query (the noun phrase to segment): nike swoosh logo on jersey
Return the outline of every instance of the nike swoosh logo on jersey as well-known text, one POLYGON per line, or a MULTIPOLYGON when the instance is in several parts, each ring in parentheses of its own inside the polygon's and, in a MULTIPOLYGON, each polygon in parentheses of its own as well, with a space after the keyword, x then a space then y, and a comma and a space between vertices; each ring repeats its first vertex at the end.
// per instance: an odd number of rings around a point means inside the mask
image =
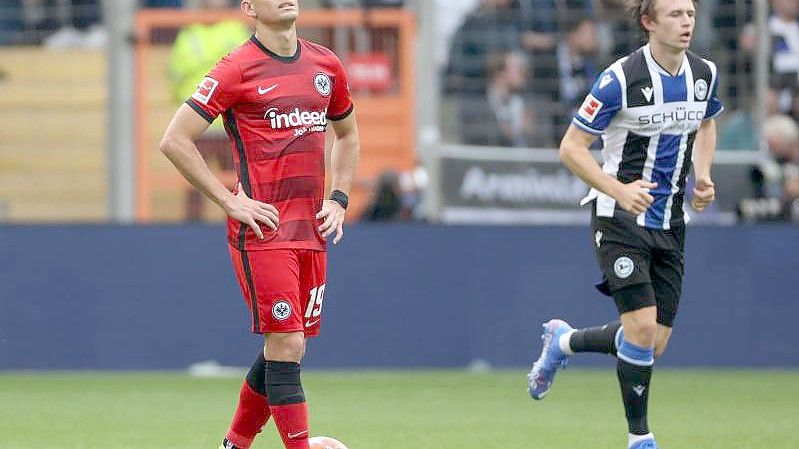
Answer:
POLYGON ((278 84, 277 84, 265 89, 258 86, 258 91, 259 95, 263 95, 275 89, 280 85, 278 84))
POLYGON ((296 433, 288 433, 288 435, 287 435, 289 439, 294 439, 299 437, 303 435, 308 433, 308 430, 306 430, 296 433))
POLYGON ((318 318, 317 320, 311 321, 306 321, 305 326, 306 327, 310 327, 314 325, 320 321, 318 318))

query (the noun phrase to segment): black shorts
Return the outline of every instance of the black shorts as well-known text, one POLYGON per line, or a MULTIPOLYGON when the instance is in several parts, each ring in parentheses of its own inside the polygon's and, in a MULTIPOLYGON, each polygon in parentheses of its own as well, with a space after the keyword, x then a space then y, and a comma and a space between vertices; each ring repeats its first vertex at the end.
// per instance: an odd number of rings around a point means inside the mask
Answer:
POLYGON ((639 226, 632 215, 617 211, 615 218, 597 217, 595 211, 592 215, 592 238, 600 267, 604 276, 604 282, 597 286, 600 291, 614 298, 620 314, 651 306, 657 306, 657 322, 672 328, 680 299, 684 269, 684 245, 685 229, 684 225, 667 230, 650 229, 639 226))

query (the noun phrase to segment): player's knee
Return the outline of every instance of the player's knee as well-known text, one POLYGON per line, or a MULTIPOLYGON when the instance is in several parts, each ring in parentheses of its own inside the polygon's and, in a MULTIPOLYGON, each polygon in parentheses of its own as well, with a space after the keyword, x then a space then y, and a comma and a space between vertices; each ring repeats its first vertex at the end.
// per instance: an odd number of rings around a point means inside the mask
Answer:
POLYGON ((271 405, 287 405, 305 402, 305 396, 301 385, 300 370, 300 364, 294 362, 272 361, 266 361, 266 380, 265 385, 267 401, 271 405))
POLYGON ((296 332, 292 333, 277 333, 267 334, 265 344, 265 352, 266 360, 294 362, 298 362, 303 358, 305 350, 305 340, 303 332, 296 332))
POLYGON ((643 319, 637 320, 633 319, 624 325, 624 333, 627 340, 645 347, 651 347, 656 344, 657 328, 656 321, 643 319))

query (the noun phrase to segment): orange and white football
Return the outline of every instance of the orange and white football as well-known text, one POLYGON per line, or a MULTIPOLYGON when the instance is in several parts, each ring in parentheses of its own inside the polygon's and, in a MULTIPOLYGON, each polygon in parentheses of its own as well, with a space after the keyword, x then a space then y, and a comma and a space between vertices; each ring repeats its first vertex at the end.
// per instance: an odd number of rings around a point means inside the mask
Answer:
POLYGON ((322 436, 316 436, 309 439, 309 444, 311 449, 348 449, 346 445, 335 439, 330 437, 322 436))

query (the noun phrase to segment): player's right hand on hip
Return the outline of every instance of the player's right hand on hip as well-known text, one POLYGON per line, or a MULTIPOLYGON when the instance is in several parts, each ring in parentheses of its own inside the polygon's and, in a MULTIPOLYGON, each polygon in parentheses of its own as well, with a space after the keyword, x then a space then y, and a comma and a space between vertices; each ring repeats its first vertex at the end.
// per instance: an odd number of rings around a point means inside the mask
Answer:
POLYGON ((624 210, 635 215, 639 215, 647 210, 654 200, 653 196, 649 194, 650 190, 657 187, 656 183, 649 182, 642 180, 638 180, 625 184, 621 185, 615 195, 615 199, 624 210))
POLYGON ((260 239, 264 239, 263 231, 258 223, 262 223, 274 231, 279 226, 279 212, 273 205, 257 201, 250 198, 245 193, 241 183, 239 183, 235 199, 226 211, 230 217, 250 227, 260 239))

